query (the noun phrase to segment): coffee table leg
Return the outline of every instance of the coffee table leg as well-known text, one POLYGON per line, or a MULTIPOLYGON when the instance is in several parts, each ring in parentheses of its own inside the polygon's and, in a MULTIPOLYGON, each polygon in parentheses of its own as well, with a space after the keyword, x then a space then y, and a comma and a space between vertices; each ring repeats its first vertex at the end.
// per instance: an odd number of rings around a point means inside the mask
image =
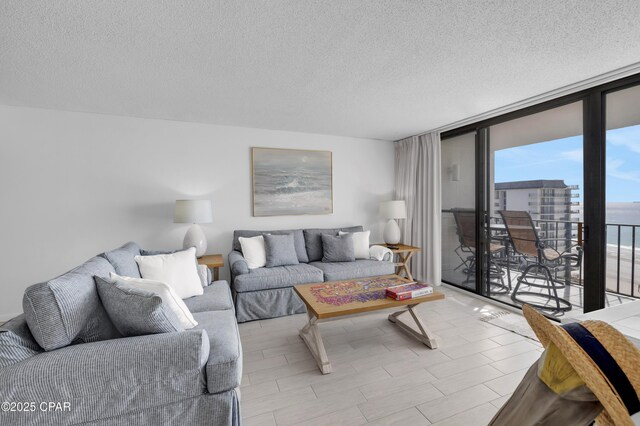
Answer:
POLYGON ((388 320, 398 325, 403 330, 430 348, 435 349, 439 346, 435 335, 429 330, 421 319, 413 309, 418 305, 408 305, 408 309, 396 312, 389 315, 388 320), (413 327, 404 321, 405 320, 399 316, 407 311, 409 312, 417 326, 418 330, 413 327))
POLYGON ((315 359, 322 374, 328 374, 332 372, 332 368, 330 363, 319 331, 317 318, 311 314, 309 314, 309 322, 301 329, 299 334, 309 349, 315 359))

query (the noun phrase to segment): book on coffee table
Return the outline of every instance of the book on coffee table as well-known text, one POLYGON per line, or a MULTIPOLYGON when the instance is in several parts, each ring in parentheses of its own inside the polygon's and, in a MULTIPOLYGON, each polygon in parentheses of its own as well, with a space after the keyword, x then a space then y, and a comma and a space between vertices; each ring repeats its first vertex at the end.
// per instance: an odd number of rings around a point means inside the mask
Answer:
POLYGON ((386 296, 397 300, 404 300, 411 299, 428 295, 433 293, 433 288, 423 283, 415 282, 405 284, 388 287, 386 290, 386 296))

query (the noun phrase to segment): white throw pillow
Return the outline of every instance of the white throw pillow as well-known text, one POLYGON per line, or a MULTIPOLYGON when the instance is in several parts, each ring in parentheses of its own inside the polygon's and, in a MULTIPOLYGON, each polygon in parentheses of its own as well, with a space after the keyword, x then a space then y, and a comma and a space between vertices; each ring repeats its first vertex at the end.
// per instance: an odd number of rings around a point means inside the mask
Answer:
POLYGON ((352 235, 354 247, 355 257, 357 259, 369 259, 370 257, 369 251, 370 241, 370 231, 359 232, 355 232, 351 233, 339 231, 339 235, 344 235, 348 234, 352 235))
POLYGON ((183 301, 173 290, 170 286, 162 282, 146 279, 119 276, 111 271, 110 276, 113 280, 125 282, 134 287, 144 290, 150 291, 160 296, 163 301, 175 314, 181 325, 186 329, 190 329, 198 325, 191 312, 183 301))
POLYGON ((138 265, 142 278, 162 282, 168 284, 180 298, 185 299, 194 296, 203 294, 203 289, 197 269, 197 263, 195 255, 196 249, 193 247, 186 250, 173 253, 147 256, 135 256, 134 258, 138 265))
POLYGON ((240 243, 243 255, 247 263, 249 269, 254 269, 266 266, 266 253, 263 235, 261 235, 249 238, 239 237, 238 239, 240 243))
POLYGON ((198 274, 201 282, 202 287, 206 287, 209 285, 208 278, 209 276, 208 271, 208 267, 205 265, 197 265, 198 274))

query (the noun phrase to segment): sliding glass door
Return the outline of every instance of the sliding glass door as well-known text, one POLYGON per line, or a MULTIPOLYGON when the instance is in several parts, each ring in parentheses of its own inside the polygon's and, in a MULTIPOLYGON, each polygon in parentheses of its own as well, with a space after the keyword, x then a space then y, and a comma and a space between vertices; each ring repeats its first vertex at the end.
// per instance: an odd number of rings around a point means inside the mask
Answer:
POLYGON ((487 227, 489 277, 485 295, 518 306, 527 303, 542 309, 549 315, 564 318, 582 314, 584 305, 583 249, 581 236, 583 225, 582 209, 586 207, 582 198, 584 165, 583 156, 583 101, 573 103, 495 125, 489 128, 489 223, 487 227))
POLYGON ((640 74, 447 132, 442 135, 442 277, 445 282, 516 307, 526 303, 540 307, 551 319, 564 320, 595 310, 640 298, 640 108, 640 74))
POLYGON ((605 102, 606 108, 606 241, 603 249, 606 253, 606 274, 607 306, 623 303, 631 297, 640 297, 638 285, 640 234, 640 85, 606 94, 605 102))
POLYGON ((447 140, 442 143, 442 215, 442 276, 445 281, 465 288, 474 291, 476 290, 476 266, 477 262, 476 245, 476 150, 475 133, 468 133, 447 140))

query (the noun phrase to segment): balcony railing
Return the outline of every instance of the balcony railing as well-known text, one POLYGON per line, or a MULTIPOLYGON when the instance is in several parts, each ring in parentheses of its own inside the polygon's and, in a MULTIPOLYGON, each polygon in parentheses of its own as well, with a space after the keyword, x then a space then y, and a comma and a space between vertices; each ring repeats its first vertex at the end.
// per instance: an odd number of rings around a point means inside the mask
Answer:
MULTIPOLYGON (((640 247, 640 225, 617 223, 605 224, 607 233, 607 245, 601 249, 606 251, 606 292, 640 299, 640 288, 637 288, 635 268, 636 262, 640 263, 637 252, 640 247)), ((549 245, 560 252, 574 244, 584 246, 584 222, 573 220, 556 220, 548 218, 540 218, 532 217, 534 224, 541 239, 550 239, 549 245)), ((584 284, 583 277, 584 259, 579 268, 570 268, 566 270, 565 277, 570 284, 580 286, 584 284)), ((502 217, 490 217, 492 223, 502 223, 502 217)), ((452 210, 443 210, 442 213, 452 213, 452 210)))
MULTIPOLYGON (((640 225, 628 224, 606 224, 607 236, 606 257, 607 261, 606 270, 606 292, 639 298, 640 294, 640 289, 636 288, 635 277, 637 242, 640 246, 640 225)), ((541 239, 547 238, 551 239, 551 246, 555 249, 561 251, 575 244, 584 246, 584 229, 583 222, 575 221, 568 221, 532 218, 541 239)), ((568 271, 567 277, 573 285, 583 285, 583 264, 581 267, 568 271)), ((497 224, 502 222, 501 217, 491 217, 497 224)))

